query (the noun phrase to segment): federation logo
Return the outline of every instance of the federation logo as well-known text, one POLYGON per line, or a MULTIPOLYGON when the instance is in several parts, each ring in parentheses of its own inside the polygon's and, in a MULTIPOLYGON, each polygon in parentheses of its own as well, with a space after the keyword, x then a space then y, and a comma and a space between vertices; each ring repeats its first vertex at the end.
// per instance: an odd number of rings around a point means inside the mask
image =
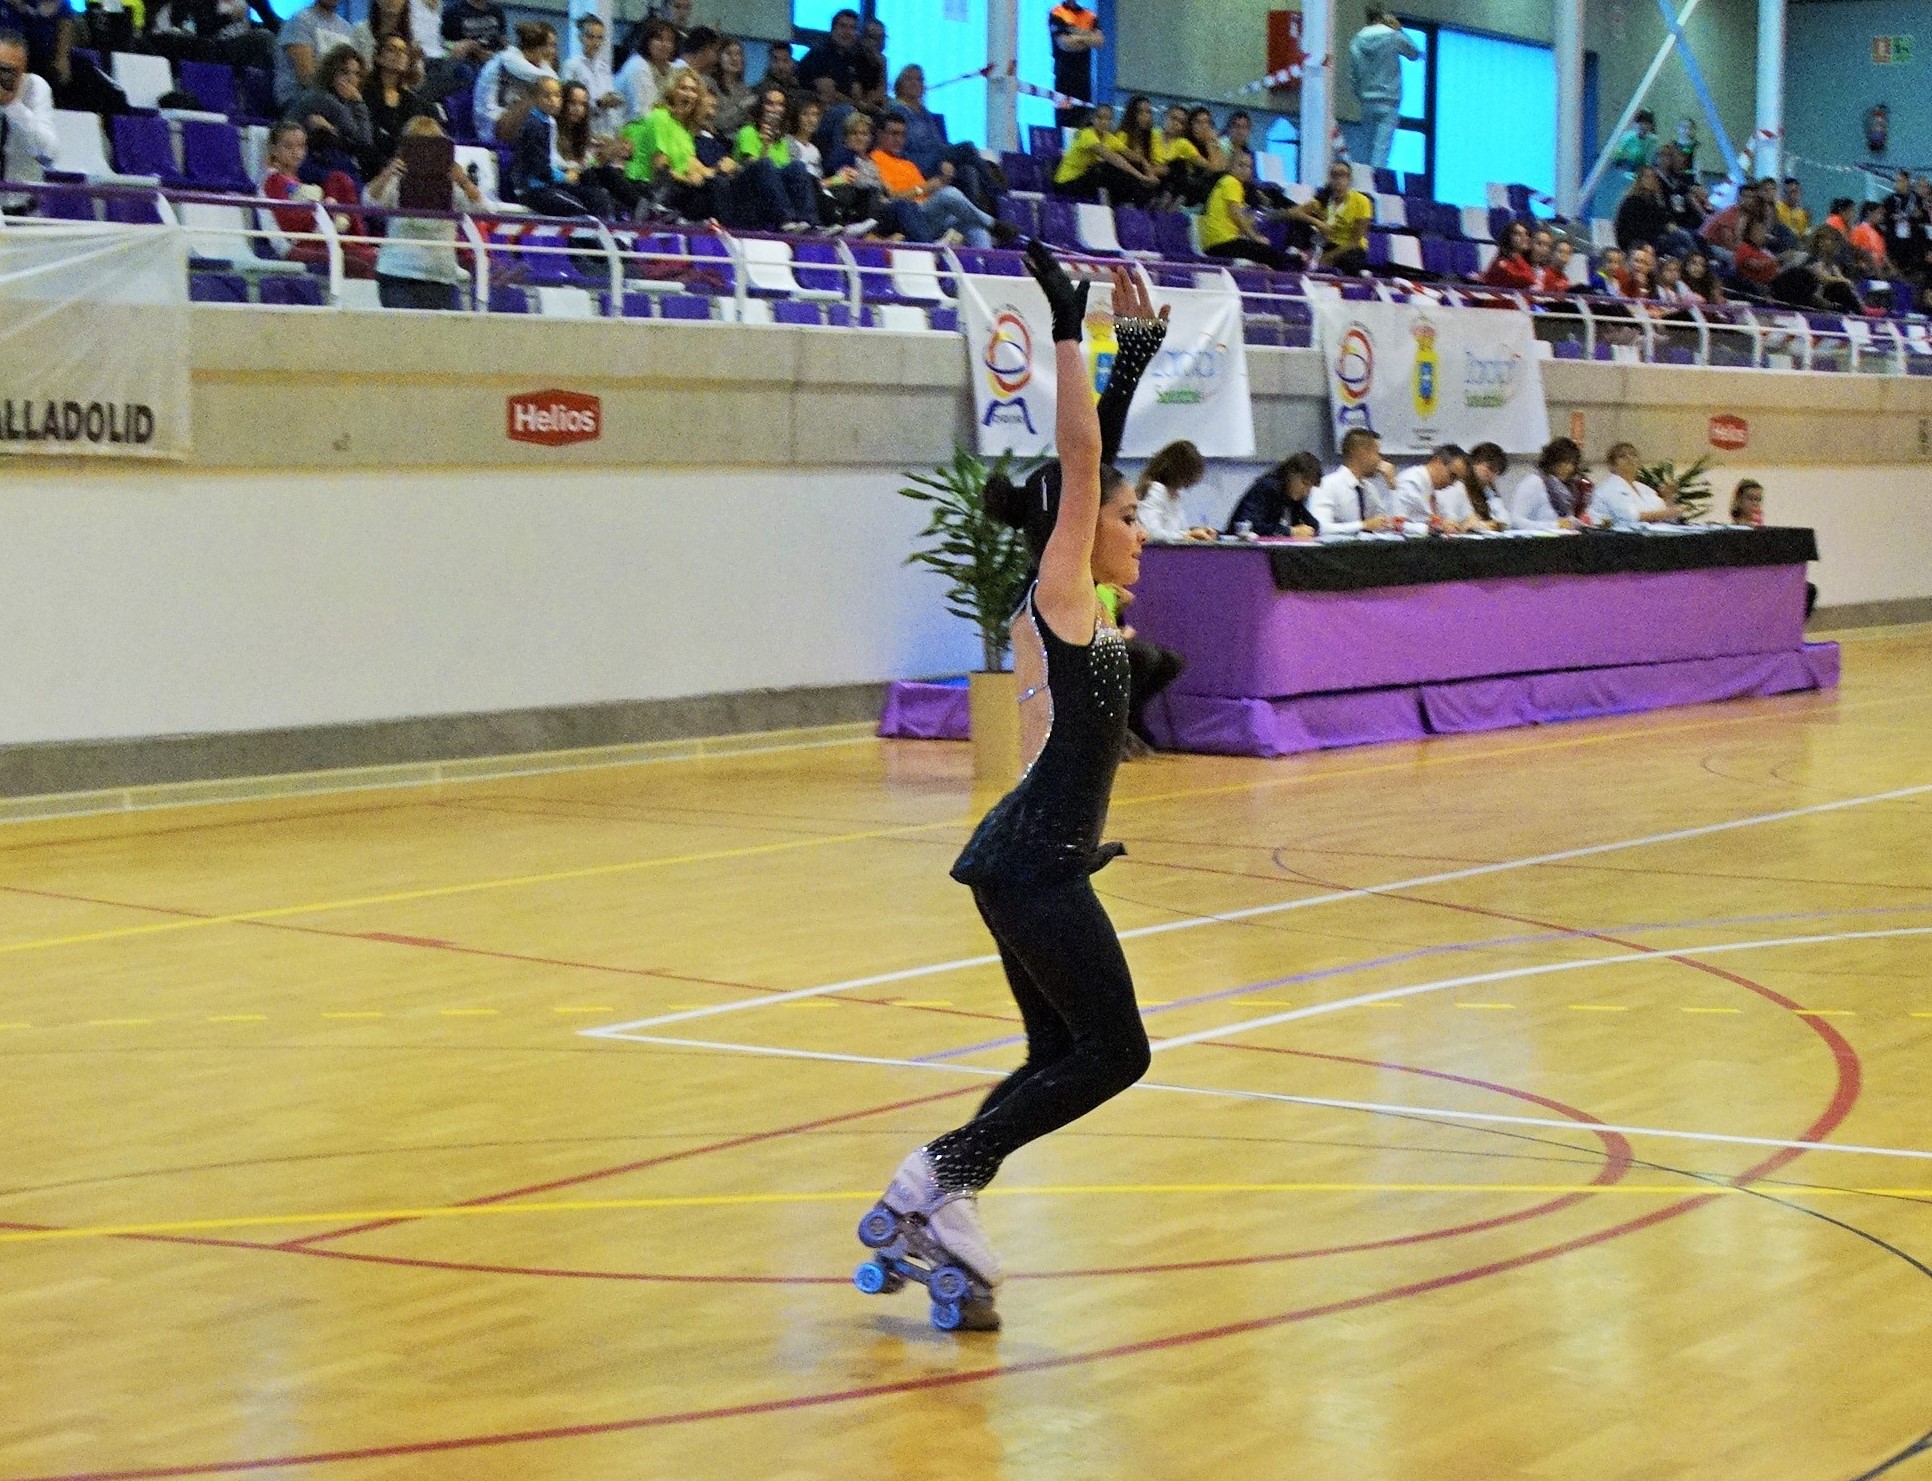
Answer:
POLYGON ((1416 342, 1416 357, 1414 366, 1412 390, 1413 404, 1418 419, 1426 423, 1436 413, 1440 391, 1440 367, 1436 350, 1437 329, 1427 321, 1419 319, 1413 326, 1411 332, 1416 342))
POLYGON ((983 359, 990 380, 999 396, 1013 397, 1031 381, 1032 335, 1019 310, 1009 307, 1001 310, 993 319, 983 359))
POLYGON ((1374 343, 1371 331, 1357 320, 1347 325, 1339 338, 1332 365, 1333 386, 1337 402, 1334 413, 1337 436, 1351 425, 1372 429, 1371 409, 1368 403, 1374 386, 1374 343))

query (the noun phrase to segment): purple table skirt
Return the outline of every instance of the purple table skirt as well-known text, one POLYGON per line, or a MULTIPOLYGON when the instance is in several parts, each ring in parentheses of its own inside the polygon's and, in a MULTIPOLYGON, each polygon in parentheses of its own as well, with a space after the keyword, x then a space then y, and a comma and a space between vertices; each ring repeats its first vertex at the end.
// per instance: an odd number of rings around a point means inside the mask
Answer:
POLYGON ((1267 552, 1160 546, 1147 549, 1129 618, 1144 639, 1179 652, 1188 660, 1175 692, 1246 700, 1329 693, 1568 669, 1600 668, 1798 650, 1803 642, 1804 568, 1798 565, 1471 580, 1333 592, 1276 590, 1267 552))
POLYGON ((969 738, 969 690, 965 679, 948 681, 899 681, 890 683, 877 734, 890 738, 961 740, 969 738))
POLYGON ((1169 692, 1149 706, 1149 727, 1164 747, 1178 750, 1267 757, 1324 749, 1548 723, 1726 700, 1836 687, 1840 671, 1837 644, 1807 644, 1793 651, 1535 673, 1452 682, 1264 699, 1169 692))

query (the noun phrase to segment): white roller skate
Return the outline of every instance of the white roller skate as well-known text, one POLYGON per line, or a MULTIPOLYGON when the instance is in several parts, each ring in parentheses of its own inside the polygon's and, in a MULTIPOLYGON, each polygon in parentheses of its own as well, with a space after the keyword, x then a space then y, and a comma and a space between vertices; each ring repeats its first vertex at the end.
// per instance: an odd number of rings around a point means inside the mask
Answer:
POLYGON ((998 1330, 1000 1323, 992 1297, 1002 1278, 1001 1266, 980 1226, 974 1193, 943 1193, 936 1185, 929 1159, 922 1147, 906 1157, 881 1199, 859 1222, 859 1239, 876 1253, 855 1270, 854 1283, 865 1294, 891 1293, 911 1279, 925 1286, 931 1299, 931 1321, 938 1330, 998 1330))

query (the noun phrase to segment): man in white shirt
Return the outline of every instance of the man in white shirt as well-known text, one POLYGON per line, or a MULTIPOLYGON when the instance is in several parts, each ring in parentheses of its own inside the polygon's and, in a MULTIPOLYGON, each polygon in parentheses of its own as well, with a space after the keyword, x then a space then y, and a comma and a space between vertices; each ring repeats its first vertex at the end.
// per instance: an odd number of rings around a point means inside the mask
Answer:
POLYGON ((1655 490, 1637 480, 1640 465, 1637 450, 1630 442, 1620 442, 1611 448, 1606 457, 1611 473, 1592 490, 1588 511, 1593 523, 1629 529, 1647 523, 1681 523, 1682 511, 1675 501, 1675 485, 1666 485, 1663 491, 1655 490))
POLYGON ((1316 517, 1322 536, 1384 530, 1392 526, 1392 497, 1388 484, 1395 477, 1393 467, 1382 458, 1378 434, 1364 428, 1352 428, 1344 435, 1341 446, 1341 466, 1318 484, 1308 499, 1308 511, 1316 517))
POLYGON ((1438 521, 1456 530, 1471 528, 1475 524, 1474 511, 1462 486, 1468 472, 1468 458, 1463 449, 1453 443, 1436 447, 1427 461, 1402 471, 1393 482, 1394 513, 1405 520, 1424 522, 1438 521))
MULTIPOLYGON (((29 184, 43 180, 46 168, 53 163, 57 146, 52 89, 46 80, 28 70, 29 54, 25 40, 18 32, 0 31, 0 177, 29 184)), ((31 198, 7 196, 0 199, 8 210, 31 209, 31 198)))
POLYGON ((319 62, 333 47, 354 44, 353 27, 338 11, 339 0, 311 0, 310 4, 294 12, 283 24, 277 37, 275 95, 279 104, 286 106, 300 92, 309 86, 319 62))
POLYGON ((478 136, 486 140, 513 142, 533 109, 535 84, 543 78, 555 79, 556 34, 548 22, 517 22, 516 45, 494 53, 477 76, 473 96, 473 120, 478 136))

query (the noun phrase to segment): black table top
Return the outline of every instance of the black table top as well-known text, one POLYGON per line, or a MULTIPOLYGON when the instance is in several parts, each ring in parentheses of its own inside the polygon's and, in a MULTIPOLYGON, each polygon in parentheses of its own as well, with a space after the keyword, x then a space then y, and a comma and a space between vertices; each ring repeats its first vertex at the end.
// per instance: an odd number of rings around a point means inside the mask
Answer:
POLYGON ((1276 588, 1285 591, 1342 591, 1379 587, 1546 575, 1583 576, 1735 566, 1800 565, 1819 557, 1812 529, 1712 526, 1655 533, 1592 530, 1544 537, 1376 539, 1286 543, 1223 542, 1184 547, 1210 556, 1234 550, 1266 553, 1276 588))

